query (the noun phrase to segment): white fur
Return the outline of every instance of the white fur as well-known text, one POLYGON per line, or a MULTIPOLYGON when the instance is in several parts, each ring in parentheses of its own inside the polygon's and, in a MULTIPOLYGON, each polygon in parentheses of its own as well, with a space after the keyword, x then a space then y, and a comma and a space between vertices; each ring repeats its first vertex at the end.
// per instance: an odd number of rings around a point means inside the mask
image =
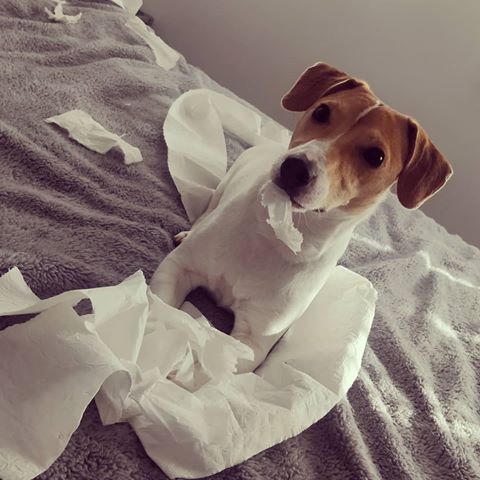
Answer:
POLYGON ((199 286, 207 288, 221 305, 232 310, 235 316, 235 323, 232 335, 253 348, 255 355, 254 364, 239 365, 239 371, 252 370, 262 362, 271 348, 295 320, 301 316, 323 285, 347 246, 354 228, 364 217, 350 216, 335 209, 327 213, 299 212, 293 214, 296 228, 302 232, 304 238, 301 251, 297 255, 277 239, 272 228, 267 222, 267 211, 261 203, 260 192, 263 185, 271 180, 275 172, 275 164, 285 153, 281 146, 263 145, 249 150, 238 159, 217 188, 205 213, 199 218, 181 244, 166 257, 154 274, 150 286, 165 302, 178 307, 190 291, 199 286))

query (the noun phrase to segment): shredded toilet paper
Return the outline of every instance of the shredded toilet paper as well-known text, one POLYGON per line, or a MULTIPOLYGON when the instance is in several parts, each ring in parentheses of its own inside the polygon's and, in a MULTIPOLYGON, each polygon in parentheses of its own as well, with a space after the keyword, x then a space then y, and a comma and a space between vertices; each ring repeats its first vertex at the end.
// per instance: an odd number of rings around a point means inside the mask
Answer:
POLYGON ((65 129, 69 132, 69 136, 84 146, 96 152, 104 154, 114 147, 118 147, 124 155, 124 164, 130 164, 142 161, 142 156, 140 150, 128 143, 119 136, 107 130, 87 113, 81 110, 75 109, 56 116, 53 116, 45 120, 48 123, 54 123, 65 129))
POLYGON ((113 3, 123 8, 133 15, 135 15, 143 4, 143 0, 109 0, 113 3))
POLYGON ((46 6, 44 10, 47 14, 49 19, 53 21, 58 22, 72 24, 78 23, 82 15, 81 12, 76 15, 68 15, 64 14, 63 10, 63 6, 67 3, 65 0, 54 0, 56 4, 52 13, 46 6))
POLYGON ((303 235, 294 225, 292 215, 292 204, 290 198, 287 193, 278 187, 272 182, 268 182, 263 188, 261 194, 261 199, 262 205, 268 209, 268 217, 267 221, 272 227, 277 238, 287 246, 295 253, 300 252, 303 239, 303 235))
POLYGON ((179 53, 164 42, 161 38, 157 36, 153 30, 149 27, 139 18, 135 16, 132 16, 125 25, 141 37, 149 46, 152 50, 157 64, 167 70, 173 69, 180 57, 179 53))
MULTIPOLYGON (((122 421, 130 422, 149 455, 170 478, 198 478, 218 472, 302 431, 327 413, 347 391, 356 377, 373 316, 375 291, 366 279, 338 266, 325 287, 302 317, 294 325, 256 373, 234 375, 236 362, 242 358, 251 359, 251 349, 210 326, 204 318, 198 319, 165 304, 149 291, 142 273, 138 272, 116 286, 70 291, 45 300, 38 299, 28 287, 18 269, 14 268, 0 278, 0 316, 42 312, 25 323, 12 326, 0 332, 0 376, 2 388, 0 398, 0 477, 6 480, 31 479, 48 468, 65 448, 89 403, 95 395, 101 419, 106 424, 122 421), (91 314, 80 316, 72 307, 85 298, 90 299, 93 309, 91 314)), ((201 315, 188 305, 187 310, 197 317, 201 315)))
POLYGON ((206 209, 211 197, 227 170, 227 154, 224 133, 224 129, 248 143, 256 146, 268 144, 284 147, 286 152, 290 137, 290 132, 276 123, 263 117, 255 111, 224 95, 207 89, 197 89, 185 93, 172 103, 164 124, 164 135, 168 148, 168 166, 174 182, 180 194, 189 219, 193 223, 206 209))
MULTIPOLYGON (((268 145, 285 147, 283 153, 287 151, 291 132, 272 121, 264 119, 254 111, 223 95, 206 89, 197 89, 184 94, 171 105, 164 124, 164 134, 168 149, 168 162, 171 175, 180 193, 189 218, 193 222, 204 212, 214 191, 227 171, 227 155, 224 134, 224 129, 254 146, 268 145)), ((268 222, 272 227, 277 238, 295 253, 300 252, 303 237, 293 224, 291 200, 284 191, 269 182, 262 190, 262 205, 268 209, 268 222)), ((260 154, 256 160, 259 164, 271 161, 260 154)))

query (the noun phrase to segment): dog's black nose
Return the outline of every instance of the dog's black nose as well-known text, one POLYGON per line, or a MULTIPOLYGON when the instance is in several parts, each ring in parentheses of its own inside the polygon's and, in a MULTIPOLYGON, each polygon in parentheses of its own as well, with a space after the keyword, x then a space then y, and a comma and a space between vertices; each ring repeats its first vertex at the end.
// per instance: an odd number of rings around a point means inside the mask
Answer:
POLYGON ((288 192, 291 192, 305 186, 310 182, 311 176, 308 166, 304 158, 301 156, 292 155, 287 157, 283 162, 280 168, 279 182, 279 186, 288 192))

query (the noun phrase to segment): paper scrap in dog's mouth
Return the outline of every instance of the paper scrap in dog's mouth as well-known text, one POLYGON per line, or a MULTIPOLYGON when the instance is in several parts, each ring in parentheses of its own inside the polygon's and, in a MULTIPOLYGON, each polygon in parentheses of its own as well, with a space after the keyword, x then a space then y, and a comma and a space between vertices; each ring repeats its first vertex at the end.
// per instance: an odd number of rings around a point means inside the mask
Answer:
POLYGON ((283 190, 270 181, 265 184, 261 191, 261 200, 262 204, 268 211, 268 217, 267 222, 272 228, 277 238, 295 253, 300 252, 303 239, 303 235, 295 226, 293 222, 293 217, 292 202, 288 194, 283 190))
POLYGON ((117 147, 121 150, 124 156, 124 164, 130 164, 142 161, 142 155, 139 149, 133 146, 124 140, 119 136, 107 130, 87 113, 81 110, 76 109, 46 119, 46 123, 54 123, 68 131, 70 137, 85 147, 102 154, 106 153, 113 148, 117 147))
POLYGON ((0 277, 0 315, 39 314, 33 318, 0 331, 0 478, 7 480, 30 480, 46 470, 64 450, 94 396, 102 423, 130 422, 150 458, 171 478, 196 478, 208 476, 241 462, 263 450, 303 431, 326 414, 347 392, 357 375, 373 317, 376 292, 366 279, 342 267, 337 267, 320 293, 270 354, 256 373, 234 374, 238 360, 252 358, 251 348, 215 329, 191 305, 187 313, 167 305, 150 292, 141 270, 114 286, 69 291, 41 301, 29 288, 17 267, 0 277), (93 312, 80 316, 73 307, 84 299, 90 299, 93 312))

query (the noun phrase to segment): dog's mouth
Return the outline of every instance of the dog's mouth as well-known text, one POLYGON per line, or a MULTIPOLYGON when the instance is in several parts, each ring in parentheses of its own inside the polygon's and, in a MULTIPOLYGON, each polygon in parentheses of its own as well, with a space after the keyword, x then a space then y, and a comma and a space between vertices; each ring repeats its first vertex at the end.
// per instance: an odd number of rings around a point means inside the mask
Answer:
POLYGON ((293 198, 290 198, 293 207, 293 211, 296 212, 302 213, 311 211, 317 213, 323 213, 327 210, 324 208, 308 209, 302 205, 297 201, 293 198))
POLYGON ((292 198, 291 197, 291 202, 293 207, 303 211, 307 211, 307 209, 302 205, 294 199, 292 198))

